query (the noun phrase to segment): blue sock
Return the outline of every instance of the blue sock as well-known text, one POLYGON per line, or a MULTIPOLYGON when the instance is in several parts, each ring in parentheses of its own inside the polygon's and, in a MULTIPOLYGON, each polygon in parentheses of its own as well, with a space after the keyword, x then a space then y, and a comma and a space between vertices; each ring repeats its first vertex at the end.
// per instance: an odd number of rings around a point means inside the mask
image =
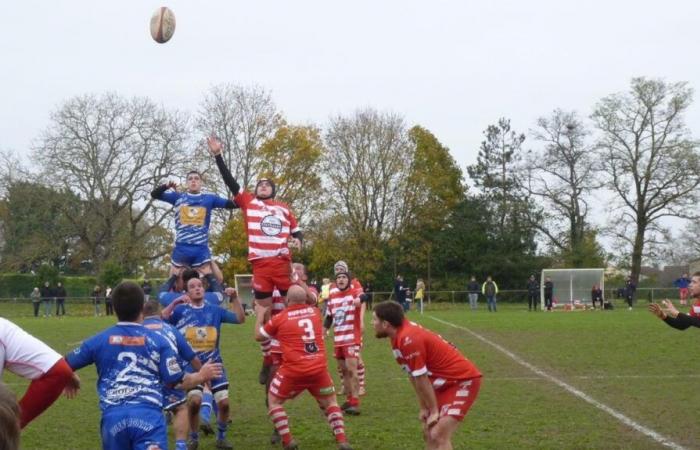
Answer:
POLYGON ((184 440, 176 440, 175 445, 175 450, 187 450, 187 442, 184 440))
POLYGON ((227 430, 228 424, 227 422, 223 422, 217 421, 217 440, 221 440, 225 439, 226 432, 227 430))
POLYGON ((209 424, 210 420, 212 411, 213 395, 209 392, 204 392, 203 394, 201 407, 200 410, 200 418, 201 422, 209 424))
POLYGON ((191 432, 190 434, 190 438, 195 441, 197 441, 199 440, 199 436, 198 432, 191 432))

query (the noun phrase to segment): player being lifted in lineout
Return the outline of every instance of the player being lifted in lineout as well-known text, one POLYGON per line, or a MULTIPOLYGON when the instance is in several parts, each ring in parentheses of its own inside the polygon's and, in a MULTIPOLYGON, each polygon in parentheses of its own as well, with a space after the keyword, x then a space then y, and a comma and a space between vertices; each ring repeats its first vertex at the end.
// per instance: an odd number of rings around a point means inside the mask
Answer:
POLYGON ((272 300, 273 291, 276 287, 284 298, 291 283, 291 252, 289 246, 300 248, 302 241, 302 233, 290 208, 284 203, 275 200, 276 188, 274 182, 268 178, 258 179, 253 193, 243 190, 231 174, 222 157, 222 144, 215 136, 207 139, 210 154, 215 157, 216 163, 225 183, 233 195, 233 200, 243 211, 246 231, 248 238, 248 259, 251 263, 253 272, 253 286, 256 302, 267 309, 266 318, 268 318, 272 300))
POLYGON ((202 177, 198 171, 192 170, 187 175, 187 192, 177 192, 177 183, 171 182, 159 186, 151 192, 151 197, 168 203, 175 207, 176 240, 171 257, 171 277, 186 267, 196 268, 203 275, 207 275, 213 272, 219 277, 218 269, 211 260, 211 252, 209 248, 209 230, 212 210, 217 208, 222 209, 234 209, 238 206, 229 199, 223 198, 211 193, 202 192, 202 177))

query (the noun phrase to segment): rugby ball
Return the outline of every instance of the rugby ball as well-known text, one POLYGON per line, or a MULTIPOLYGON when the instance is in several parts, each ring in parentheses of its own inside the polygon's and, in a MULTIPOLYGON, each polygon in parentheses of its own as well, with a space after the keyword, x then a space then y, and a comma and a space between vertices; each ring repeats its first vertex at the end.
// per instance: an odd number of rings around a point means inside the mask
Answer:
POLYGON ((175 31, 176 21, 174 14, 168 7, 160 7, 153 14, 150 21, 150 32, 153 39, 160 44, 168 42, 172 37, 175 31))

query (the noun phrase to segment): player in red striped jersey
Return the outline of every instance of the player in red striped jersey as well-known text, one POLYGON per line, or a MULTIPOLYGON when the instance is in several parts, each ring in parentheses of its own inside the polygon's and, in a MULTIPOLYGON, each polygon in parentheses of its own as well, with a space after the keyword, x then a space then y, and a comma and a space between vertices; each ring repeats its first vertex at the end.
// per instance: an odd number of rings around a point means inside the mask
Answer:
POLYGON ((342 267, 336 267, 336 283, 331 287, 329 299, 327 300, 325 325, 326 329, 333 326, 335 357, 342 372, 344 391, 347 396, 347 400, 343 405, 343 409, 347 414, 356 415, 360 413, 358 365, 360 358, 360 351, 362 343, 362 319, 364 293, 352 288, 350 274, 342 267))
POLYGON ((378 304, 374 307, 372 324, 377 338, 390 338, 394 355, 398 363, 408 374, 417 396, 420 406, 419 418, 423 425, 424 438, 427 450, 452 450, 452 436, 474 402, 478 394, 482 376, 477 367, 460 353, 455 347, 436 334, 416 324, 405 319, 402 306, 396 302, 386 301, 378 304))
POLYGON ((265 324, 264 318, 265 308, 256 303, 256 317, 255 338, 259 341, 276 338, 279 342, 282 353, 282 363, 273 380, 268 393, 269 415, 282 439, 284 450, 298 449, 298 445, 292 436, 286 411, 283 406, 284 402, 307 390, 313 395, 324 412, 340 450, 352 450, 346 439, 342 412, 337 403, 332 380, 328 371, 322 331, 322 320, 318 308, 308 305, 308 290, 300 285, 293 285, 288 292, 288 307, 265 324))
MULTIPOLYGON (((359 395, 364 396, 366 392, 365 389, 365 380, 366 372, 364 363, 360 352, 358 355, 358 362, 357 366, 359 386, 359 395)), ((364 292, 364 288, 358 279, 353 277, 350 282, 350 289, 357 298, 360 298, 364 292)), ((339 260, 334 265, 334 274, 336 275, 341 272, 350 273, 348 264, 344 260, 339 260)), ((364 333, 364 321, 367 303, 362 301, 360 316, 360 324, 361 332, 364 333)), ((338 364, 338 372, 341 382, 341 387, 339 391, 339 395, 345 394, 345 386, 342 367, 338 364)), ((331 288, 335 286, 335 284, 331 284, 331 288)))

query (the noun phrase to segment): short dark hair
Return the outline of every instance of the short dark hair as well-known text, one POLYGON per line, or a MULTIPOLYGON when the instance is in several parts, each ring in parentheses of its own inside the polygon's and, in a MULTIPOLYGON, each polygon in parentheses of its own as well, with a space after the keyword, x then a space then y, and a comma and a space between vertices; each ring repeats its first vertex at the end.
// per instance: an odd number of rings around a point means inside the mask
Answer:
POLYGON ((0 435, 2 438, 2 444, 0 444, 0 448, 10 450, 14 450, 19 449, 20 437, 20 409, 14 393, 4 384, 0 381, 0 435))
POLYGON ((377 317, 381 320, 389 322, 393 326, 398 328, 403 324, 404 316, 403 307, 399 303, 392 301, 382 301, 374 306, 373 310, 377 317))
POLYGON ((157 300, 151 298, 147 301, 144 304, 143 310, 144 316, 149 316, 156 315, 158 312, 160 304, 157 300))
POLYGON ((186 178, 188 178, 190 174, 197 174, 201 179, 202 177, 201 173, 197 170, 191 170, 186 174, 186 178))
POLYGON ((143 309, 144 303, 144 293, 140 286, 132 282, 122 282, 113 289, 112 294, 112 301, 114 310, 119 320, 122 321, 133 322, 137 320, 143 309))
POLYGON ((188 268, 189 269, 185 269, 182 273, 182 279, 185 286, 187 286, 188 281, 193 278, 200 278, 200 275, 198 271, 194 269, 188 268))
POLYGON ((697 271, 693 273, 691 277, 700 277, 700 271, 697 271))

